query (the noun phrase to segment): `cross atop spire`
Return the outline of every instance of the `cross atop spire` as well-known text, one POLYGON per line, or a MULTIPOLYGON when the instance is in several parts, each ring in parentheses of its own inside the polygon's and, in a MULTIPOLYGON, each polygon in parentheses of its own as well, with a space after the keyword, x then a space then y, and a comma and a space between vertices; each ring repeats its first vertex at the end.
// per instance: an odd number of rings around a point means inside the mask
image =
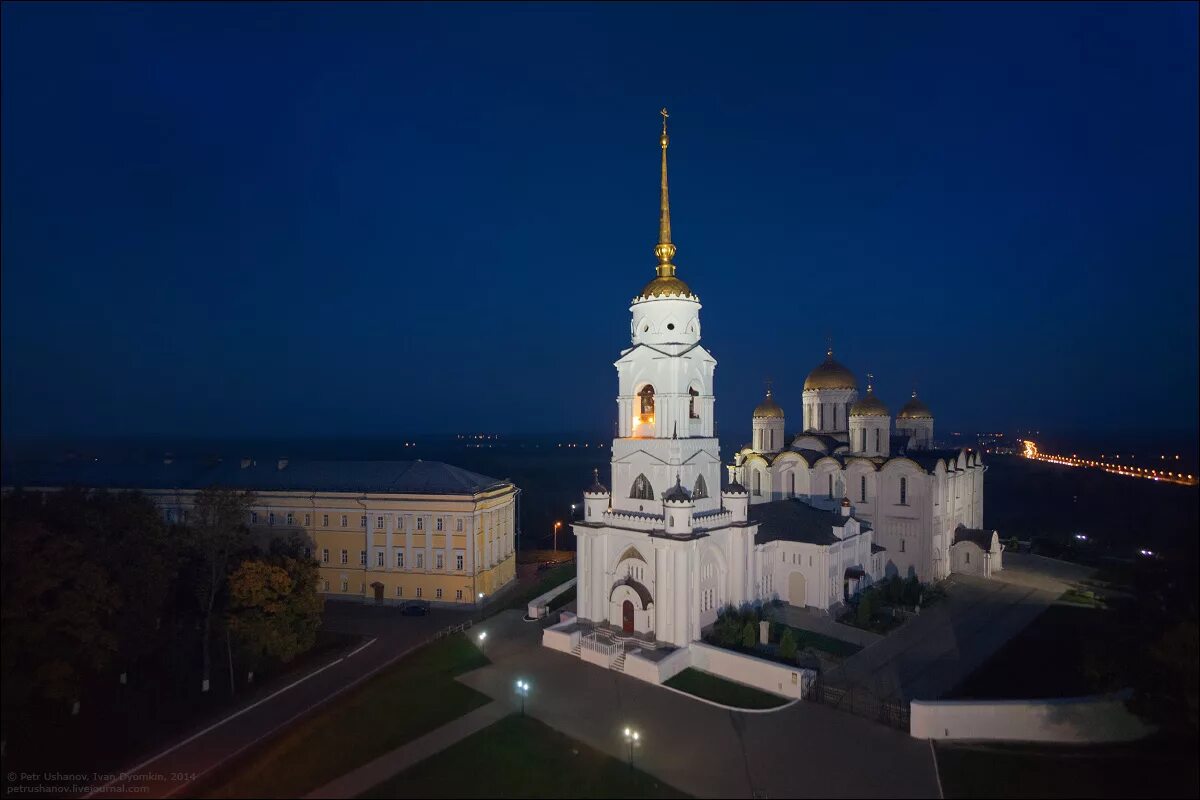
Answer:
POLYGON ((772 386, 773 380, 769 377, 765 378, 766 392, 766 397, 772 397, 772 386))
POLYGON ((867 373, 867 392, 872 394, 873 390, 873 377, 874 377, 872 373, 867 373))
POLYGON ((832 360, 833 354, 833 345, 832 343, 833 339, 831 334, 827 334, 826 338, 827 344, 827 350, 826 354, 828 359, 832 360))
POLYGON ((659 112, 663 118, 663 125, 660 143, 662 152, 661 169, 660 202, 660 226, 658 243, 655 248, 655 254, 659 262, 656 268, 658 277, 673 277, 675 273, 675 265, 671 262, 677 250, 671 240, 671 232, 667 170, 667 149, 669 145, 669 138, 667 132, 667 120, 669 115, 665 107, 659 112))

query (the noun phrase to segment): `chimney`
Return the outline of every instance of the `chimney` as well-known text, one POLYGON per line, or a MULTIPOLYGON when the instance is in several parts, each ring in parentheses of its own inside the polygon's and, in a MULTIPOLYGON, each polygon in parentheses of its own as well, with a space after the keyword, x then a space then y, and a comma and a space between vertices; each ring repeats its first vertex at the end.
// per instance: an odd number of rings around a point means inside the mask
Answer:
POLYGON ((277 462, 277 470, 283 471, 288 465, 288 458, 280 458, 277 462))
POLYGON ((841 517, 849 517, 851 513, 851 504, 848 498, 844 497, 841 501, 841 517))
POLYGON ((251 458, 245 457, 241 459, 240 466, 243 470, 244 469, 248 468, 254 463, 251 458))

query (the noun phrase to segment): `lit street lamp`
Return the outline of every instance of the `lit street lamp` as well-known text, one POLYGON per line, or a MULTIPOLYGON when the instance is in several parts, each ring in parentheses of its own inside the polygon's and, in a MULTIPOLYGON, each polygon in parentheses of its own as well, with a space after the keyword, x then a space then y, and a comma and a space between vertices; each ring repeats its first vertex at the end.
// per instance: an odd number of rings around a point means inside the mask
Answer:
POLYGON ((478 640, 481 652, 486 653, 485 645, 487 634, 488 633, 485 631, 479 633, 478 640))
POLYGON ((554 544, 554 552, 557 552, 557 531, 562 525, 561 521, 556 521, 553 528, 554 544))
POLYGON ((633 755, 635 744, 638 744, 640 740, 640 733, 637 731, 627 727, 624 731, 625 740, 627 741, 629 750, 629 766, 631 770, 633 767, 633 755))
POLYGON ((530 688, 530 684, 527 681, 519 680, 516 683, 516 690, 521 698, 521 715, 525 716, 525 700, 528 694, 530 688))

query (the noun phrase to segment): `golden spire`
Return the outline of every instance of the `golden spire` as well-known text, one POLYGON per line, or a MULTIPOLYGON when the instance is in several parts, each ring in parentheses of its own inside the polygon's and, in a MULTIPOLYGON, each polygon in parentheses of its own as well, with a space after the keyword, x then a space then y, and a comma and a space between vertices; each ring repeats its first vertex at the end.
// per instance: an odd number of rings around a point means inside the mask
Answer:
POLYGON ((658 260, 657 273, 658 277, 673 277, 675 273, 675 265, 671 262, 677 250, 671 240, 670 215, 668 193, 667 166, 667 150, 669 143, 667 128, 668 111, 665 107, 659 112, 663 118, 663 126, 660 141, 662 153, 660 199, 660 222, 659 241, 655 248, 655 254, 658 260))

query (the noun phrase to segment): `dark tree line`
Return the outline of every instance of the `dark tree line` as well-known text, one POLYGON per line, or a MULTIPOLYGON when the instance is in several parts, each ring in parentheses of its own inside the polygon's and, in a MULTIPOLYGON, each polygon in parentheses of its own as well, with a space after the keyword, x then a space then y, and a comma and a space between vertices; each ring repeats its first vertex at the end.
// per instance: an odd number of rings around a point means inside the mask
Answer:
POLYGON ((212 675, 214 648, 247 671, 268 658, 285 663, 314 645, 323 605, 317 590, 318 567, 305 553, 305 541, 295 535, 256 546, 246 525, 253 494, 214 489, 199 492, 186 524, 167 524, 151 500, 140 493, 71 490, 56 492, 15 492, 5 496, 0 513, 0 576, 4 738, 7 742, 26 709, 59 705, 76 710, 87 703, 88 688, 101 682, 180 683, 171 673, 180 668, 189 676, 181 684, 206 692, 212 675))

